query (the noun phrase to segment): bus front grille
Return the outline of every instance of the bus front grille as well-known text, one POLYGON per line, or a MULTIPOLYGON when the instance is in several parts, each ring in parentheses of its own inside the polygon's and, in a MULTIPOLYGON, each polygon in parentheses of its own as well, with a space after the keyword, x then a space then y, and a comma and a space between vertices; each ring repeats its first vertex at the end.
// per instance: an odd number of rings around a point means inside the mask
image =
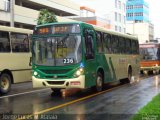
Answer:
POLYGON ((41 70, 43 73, 48 74, 64 74, 70 71, 72 69, 63 69, 61 70, 41 70))
POLYGON ((51 76, 46 76, 44 77, 51 79, 49 78, 55 79, 59 79, 68 78, 68 76, 55 76, 57 77, 51 76))
POLYGON ((47 81, 48 84, 56 85, 60 85, 64 84, 65 81, 47 81))

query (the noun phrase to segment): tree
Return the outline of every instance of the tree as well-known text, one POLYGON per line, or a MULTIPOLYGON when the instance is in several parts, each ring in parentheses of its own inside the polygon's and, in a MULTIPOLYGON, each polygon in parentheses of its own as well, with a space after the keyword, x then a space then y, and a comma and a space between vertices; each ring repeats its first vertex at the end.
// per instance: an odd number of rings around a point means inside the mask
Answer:
POLYGON ((56 16, 53 12, 50 12, 46 9, 41 9, 37 20, 37 25, 39 25, 49 23, 58 22, 56 16))

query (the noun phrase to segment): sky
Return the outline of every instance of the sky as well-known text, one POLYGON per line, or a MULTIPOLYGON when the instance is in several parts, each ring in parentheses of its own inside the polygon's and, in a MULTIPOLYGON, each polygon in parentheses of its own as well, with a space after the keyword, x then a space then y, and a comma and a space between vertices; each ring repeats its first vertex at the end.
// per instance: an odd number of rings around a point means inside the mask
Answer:
MULTIPOLYGON (((160 7, 159 0, 145 0, 149 5, 149 18, 152 24, 154 24, 154 38, 160 38, 160 7)), ((107 14, 107 10, 105 6, 105 5, 107 2, 107 0, 71 0, 81 5, 90 7, 91 8, 95 9, 97 13, 96 14, 97 16, 101 16, 105 15, 106 12, 107 14)))

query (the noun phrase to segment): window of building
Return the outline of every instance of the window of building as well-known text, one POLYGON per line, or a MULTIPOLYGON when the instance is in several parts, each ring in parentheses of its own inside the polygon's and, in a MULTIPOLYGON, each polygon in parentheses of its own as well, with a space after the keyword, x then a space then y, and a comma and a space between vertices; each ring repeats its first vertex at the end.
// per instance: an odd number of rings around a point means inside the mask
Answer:
POLYGON ((126 28, 123 28, 124 33, 126 33, 126 28))
POLYGON ((127 13, 127 17, 133 17, 133 13, 127 13))
POLYGON ((10 52, 11 48, 10 50, 10 46, 9 33, 8 32, 0 31, 0 52, 10 52))
POLYGON ((121 8, 121 1, 118 1, 118 4, 120 10, 121 8))
POLYGON ((121 14, 119 12, 119 22, 121 22, 121 14))
POLYGON ((117 8, 117 0, 115 0, 115 8, 117 8))
POLYGON ((12 48, 12 52, 29 52, 29 42, 28 35, 19 33, 11 33, 12 48))
POLYGON ((117 12, 115 12, 115 21, 117 21, 117 12))
POLYGON ((119 30, 116 28, 118 28, 115 24, 115 31, 119 30))
POLYGON ((126 10, 126 6, 124 2, 123 4, 123 10, 125 13, 126 10))
POLYGON ((133 9, 135 7, 133 5, 129 5, 125 8, 128 9, 133 9))
POLYGON ((121 32, 121 27, 119 25, 119 32, 121 32))

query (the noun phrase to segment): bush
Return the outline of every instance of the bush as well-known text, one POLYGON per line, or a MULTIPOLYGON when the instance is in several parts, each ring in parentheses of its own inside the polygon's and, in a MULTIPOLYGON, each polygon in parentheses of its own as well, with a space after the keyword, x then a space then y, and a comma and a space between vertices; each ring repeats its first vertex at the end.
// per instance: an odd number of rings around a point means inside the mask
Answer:
POLYGON ((49 23, 57 22, 57 20, 56 15, 52 12, 50 12, 46 9, 41 9, 37 20, 37 25, 39 25, 49 23))

